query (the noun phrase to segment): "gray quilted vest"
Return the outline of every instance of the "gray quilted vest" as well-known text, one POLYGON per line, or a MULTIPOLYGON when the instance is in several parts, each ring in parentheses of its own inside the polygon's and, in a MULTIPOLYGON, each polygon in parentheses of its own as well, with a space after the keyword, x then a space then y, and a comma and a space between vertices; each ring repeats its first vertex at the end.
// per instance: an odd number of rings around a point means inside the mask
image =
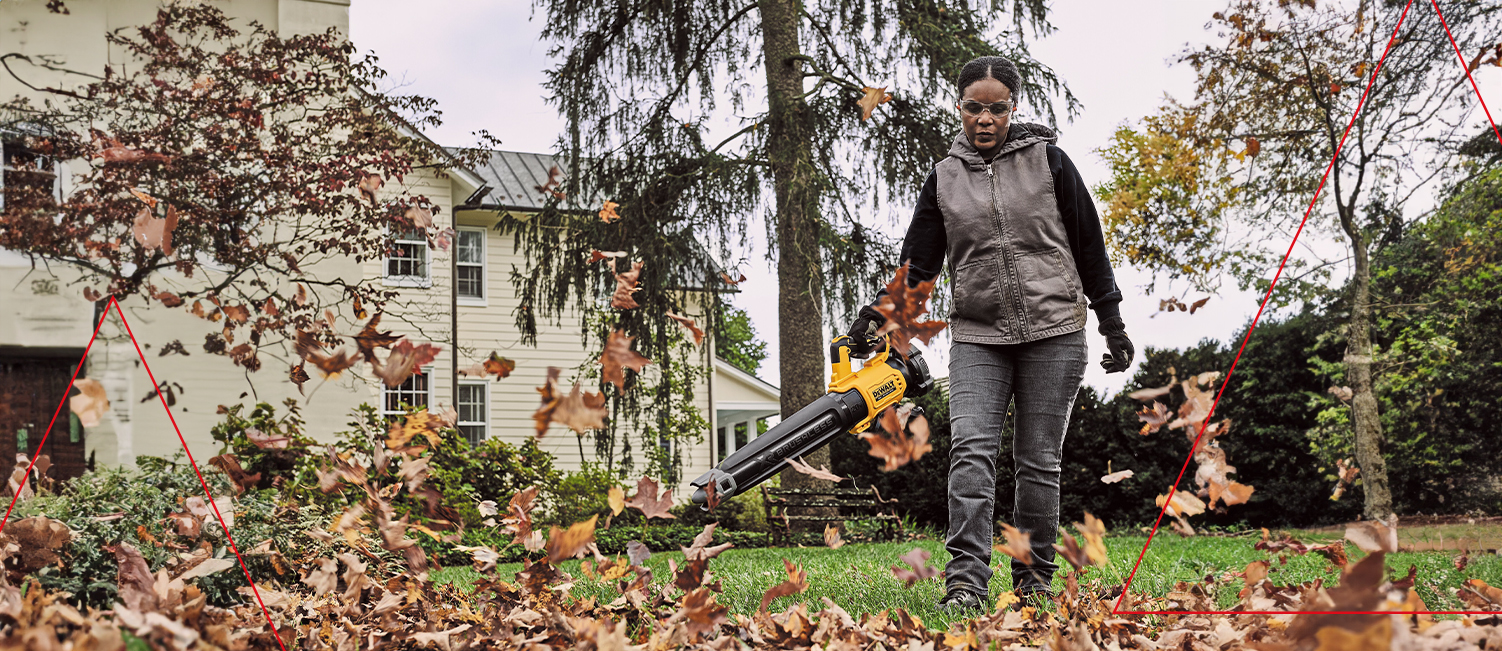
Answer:
POLYGON ((1016 344, 1083 330, 1087 321, 1087 303, 1057 203, 1045 147, 1058 139, 1050 129, 1041 125, 1012 123, 1008 139, 988 165, 961 131, 955 138, 948 155, 936 167, 938 203, 943 214, 953 286, 953 308, 949 317, 953 340, 963 343, 1016 344))

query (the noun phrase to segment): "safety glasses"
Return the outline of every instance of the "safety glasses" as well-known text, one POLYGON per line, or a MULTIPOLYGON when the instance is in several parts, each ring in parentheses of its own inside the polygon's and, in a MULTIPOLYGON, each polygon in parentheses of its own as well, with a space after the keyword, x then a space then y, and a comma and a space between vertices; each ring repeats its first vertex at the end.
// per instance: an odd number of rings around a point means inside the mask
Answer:
POLYGON ((984 112, 990 112, 993 116, 998 118, 1005 117, 1010 111, 1014 105, 1013 102, 1004 100, 996 103, 986 104, 972 100, 966 100, 961 102, 956 106, 966 115, 972 117, 978 117, 984 112))

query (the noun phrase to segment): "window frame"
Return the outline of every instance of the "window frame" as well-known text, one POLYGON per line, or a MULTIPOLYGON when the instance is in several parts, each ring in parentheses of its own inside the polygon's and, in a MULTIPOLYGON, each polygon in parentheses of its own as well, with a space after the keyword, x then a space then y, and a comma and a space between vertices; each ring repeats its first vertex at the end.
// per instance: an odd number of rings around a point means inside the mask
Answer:
POLYGON ((40 159, 45 160, 50 166, 50 172, 40 170, 28 173, 51 174, 52 194, 55 201, 61 203, 63 199, 62 181, 64 168, 62 162, 53 157, 38 153, 24 146, 20 139, 27 134, 15 129, 0 129, 0 210, 4 209, 5 201, 6 171, 20 172, 22 170, 13 170, 6 165, 6 151, 14 147, 28 152, 40 159))
MULTIPOLYGON (((388 411, 387 406, 387 397, 389 393, 397 390, 401 387, 394 388, 386 386, 384 382, 378 384, 380 391, 380 399, 379 413, 384 418, 404 416, 406 412, 396 411, 388 411)), ((434 365, 424 365, 417 370, 427 378, 426 397, 426 402, 423 408, 430 408, 435 403, 433 375, 434 365)), ((408 378, 403 384, 412 379, 415 375, 408 378)))
POLYGON ((387 253, 381 257, 381 281, 383 286, 396 287, 405 287, 428 288, 432 287, 432 248, 429 244, 425 235, 419 230, 397 230, 392 234, 393 244, 421 244, 424 252, 423 268, 425 272, 423 276, 390 275, 390 263, 394 258, 387 253), (416 239, 402 239, 410 234, 416 234, 416 239))
POLYGON ((466 386, 477 386, 482 387, 483 404, 481 406, 482 421, 462 421, 462 412, 459 408, 460 404, 459 396, 455 396, 454 405, 456 413, 456 427, 463 435, 463 431, 459 426, 472 426, 479 425, 482 429, 482 436, 478 442, 470 442, 471 445, 475 445, 491 438, 492 434, 489 424, 489 419, 491 403, 491 382, 487 379, 459 379, 460 392, 466 386))
POLYGON ((458 293, 458 284, 459 280, 456 275, 452 280, 459 305, 479 307, 487 307, 489 294, 488 289, 488 263, 486 259, 488 248, 487 237, 488 229, 476 226, 458 226, 456 231, 452 254, 457 258, 459 249, 459 233, 470 232, 478 233, 480 240, 479 263, 469 263, 455 259, 455 267, 478 267, 480 271, 480 297, 468 296, 458 293))

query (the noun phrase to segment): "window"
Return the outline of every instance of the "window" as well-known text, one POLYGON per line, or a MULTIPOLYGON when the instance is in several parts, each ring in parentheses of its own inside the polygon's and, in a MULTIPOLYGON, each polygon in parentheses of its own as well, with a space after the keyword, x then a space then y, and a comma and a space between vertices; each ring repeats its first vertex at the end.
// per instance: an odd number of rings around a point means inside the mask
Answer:
POLYGON ((428 248, 425 234, 421 231, 415 230, 395 233, 393 245, 386 259, 386 267, 385 278, 387 283, 391 283, 414 286, 428 286, 430 280, 428 248))
POLYGON ((419 408, 428 407, 430 400, 430 381, 431 367, 425 367, 420 372, 415 373, 400 385, 394 388, 383 385, 382 410, 382 415, 404 415, 408 406, 419 408))
POLYGON ((484 301, 486 297, 485 286, 484 244, 486 232, 480 229, 462 228, 456 231, 455 247, 457 258, 457 297, 484 301))
POLYGON ((23 194, 38 193, 58 200, 60 187, 58 180, 57 165, 50 157, 39 154, 25 146, 24 142, 17 138, 12 138, 10 133, 5 133, 6 138, 0 139, 0 209, 4 206, 6 196, 18 197, 23 194))
POLYGON ((488 437, 488 395, 489 383, 484 381, 462 381, 459 385, 459 397, 457 401, 458 428, 464 435, 471 446, 478 445, 488 437))

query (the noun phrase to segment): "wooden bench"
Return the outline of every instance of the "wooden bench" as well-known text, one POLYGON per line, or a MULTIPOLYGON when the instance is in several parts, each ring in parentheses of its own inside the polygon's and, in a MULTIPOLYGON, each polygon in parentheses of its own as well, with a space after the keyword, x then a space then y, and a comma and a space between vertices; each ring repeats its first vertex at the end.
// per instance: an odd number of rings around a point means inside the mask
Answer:
POLYGON ((883 498, 874 486, 867 488, 840 488, 818 489, 796 488, 770 488, 763 484, 762 491, 773 545, 785 544, 790 535, 792 522, 880 522, 883 537, 891 539, 902 530, 901 518, 893 510, 884 511, 887 504, 894 504, 899 500, 883 498), (828 507, 836 509, 833 515, 788 515, 789 509, 828 507))

